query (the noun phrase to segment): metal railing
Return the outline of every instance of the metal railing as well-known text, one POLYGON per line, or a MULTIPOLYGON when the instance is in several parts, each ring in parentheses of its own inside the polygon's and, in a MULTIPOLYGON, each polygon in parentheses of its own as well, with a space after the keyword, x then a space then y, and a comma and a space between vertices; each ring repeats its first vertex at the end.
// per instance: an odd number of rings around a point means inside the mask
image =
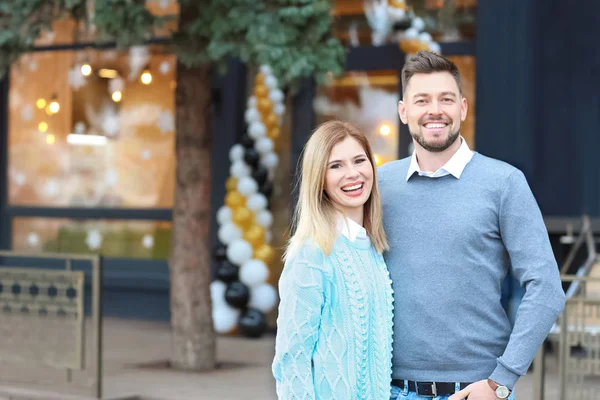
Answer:
POLYGON ((102 398, 102 257, 97 255, 64 254, 56 253, 29 253, 9 251, 0 251, 2 262, 0 268, 0 351, 0 385, 73 394, 81 394, 102 398), (91 317, 86 319, 84 306, 86 301, 85 282, 85 271, 89 265, 91 272, 91 317), (22 266, 18 259, 27 260, 27 267, 22 266), (92 326, 91 332, 85 332, 89 321, 92 326))

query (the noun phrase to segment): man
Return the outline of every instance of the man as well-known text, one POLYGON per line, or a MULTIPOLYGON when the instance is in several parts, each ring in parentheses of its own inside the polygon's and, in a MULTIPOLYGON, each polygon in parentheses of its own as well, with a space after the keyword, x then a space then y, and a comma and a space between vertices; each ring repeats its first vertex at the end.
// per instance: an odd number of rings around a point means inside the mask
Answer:
MULTIPOLYGON (((564 306, 565 301, 558 270, 540 211, 522 172, 507 164, 472 151, 460 134, 460 127, 467 114, 467 100, 462 96, 459 71, 454 64, 442 56, 422 51, 408 59, 402 71, 403 100, 399 102, 398 109, 402 122, 408 125, 415 148, 412 157, 386 164, 378 170, 383 205, 384 223, 391 250, 384 255, 392 278, 395 298, 394 323, 392 399, 414 400, 423 398, 483 400, 513 399, 512 390, 519 377, 525 374, 536 353, 564 306), (501 284, 510 269, 525 291, 513 329, 501 305, 501 284)), ((500 112, 499 119, 488 123, 502 123, 500 112)))

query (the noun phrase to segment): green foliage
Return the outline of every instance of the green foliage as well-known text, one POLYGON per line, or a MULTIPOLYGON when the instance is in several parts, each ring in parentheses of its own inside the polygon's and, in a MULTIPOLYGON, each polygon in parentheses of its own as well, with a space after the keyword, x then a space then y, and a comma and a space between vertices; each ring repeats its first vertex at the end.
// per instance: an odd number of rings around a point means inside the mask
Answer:
MULTIPOLYGON (((180 0, 181 17, 178 32, 173 35, 173 48, 180 62, 190 67, 209 62, 224 64, 231 58, 239 58, 250 65, 269 64, 284 86, 301 77, 314 76, 321 81, 329 74, 341 74, 344 52, 338 40, 331 35, 331 0, 180 0)), ((32 49, 35 39, 44 31, 50 30, 53 19, 70 16, 80 21, 94 24, 100 40, 115 40, 120 47, 143 43, 150 38, 153 30, 162 21, 147 11, 142 0, 110 0, 96 1, 94 13, 88 13, 86 0, 19 0, 0 4, 0 75, 24 52, 32 49)))

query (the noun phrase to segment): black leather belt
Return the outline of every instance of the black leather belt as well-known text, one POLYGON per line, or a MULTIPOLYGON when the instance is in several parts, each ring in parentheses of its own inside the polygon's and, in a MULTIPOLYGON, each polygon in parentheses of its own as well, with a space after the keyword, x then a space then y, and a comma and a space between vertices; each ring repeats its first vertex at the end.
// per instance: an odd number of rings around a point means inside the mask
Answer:
MULTIPOLYGON (((408 381, 408 391, 413 392, 422 397, 434 397, 442 395, 450 395, 456 392, 455 382, 422 382, 408 381)), ((404 389, 404 380, 398 379, 392 379, 392 385, 404 389)), ((471 383, 460 383, 460 387, 461 391, 471 383)))

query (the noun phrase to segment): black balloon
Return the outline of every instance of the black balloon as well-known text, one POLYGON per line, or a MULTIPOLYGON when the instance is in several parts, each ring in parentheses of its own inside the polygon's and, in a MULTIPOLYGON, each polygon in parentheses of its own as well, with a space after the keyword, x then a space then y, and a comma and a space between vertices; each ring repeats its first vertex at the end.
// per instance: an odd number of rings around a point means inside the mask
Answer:
POLYGON ((252 173, 252 178, 256 181, 259 186, 261 186, 267 181, 268 177, 268 173, 267 169, 261 166, 261 167, 256 168, 252 173))
POLYGON ((258 152, 253 148, 247 148, 245 151, 244 156, 244 160, 248 165, 252 167, 256 167, 258 164, 260 160, 260 156, 258 152))
POLYGON ((227 249, 225 245, 219 244, 215 249, 213 253, 214 258, 219 261, 222 261, 227 259, 227 257, 226 253, 227 249))
POLYGON ((265 183, 261 185, 259 191, 268 198, 272 195, 273 187, 271 183, 272 182, 266 181, 265 183))
POLYGON ((240 142, 244 148, 245 147, 247 149, 254 149, 254 141, 251 137, 246 134, 243 134, 240 142))
POLYGON ((216 272, 216 278, 221 281, 225 283, 230 283, 236 281, 238 278, 239 267, 238 267, 227 260, 224 260, 220 262, 216 272))
POLYGON ((241 315, 238 322, 238 326, 239 330, 244 336, 252 338, 258 338, 266 331, 267 327, 266 318, 264 314, 260 311, 256 309, 250 308, 245 311, 241 315))
POLYGON ((226 289, 225 294, 225 299, 227 303, 233 307, 238 308, 244 308, 247 304, 249 300, 250 294, 248 287, 239 281, 235 281, 230 283, 226 289))

